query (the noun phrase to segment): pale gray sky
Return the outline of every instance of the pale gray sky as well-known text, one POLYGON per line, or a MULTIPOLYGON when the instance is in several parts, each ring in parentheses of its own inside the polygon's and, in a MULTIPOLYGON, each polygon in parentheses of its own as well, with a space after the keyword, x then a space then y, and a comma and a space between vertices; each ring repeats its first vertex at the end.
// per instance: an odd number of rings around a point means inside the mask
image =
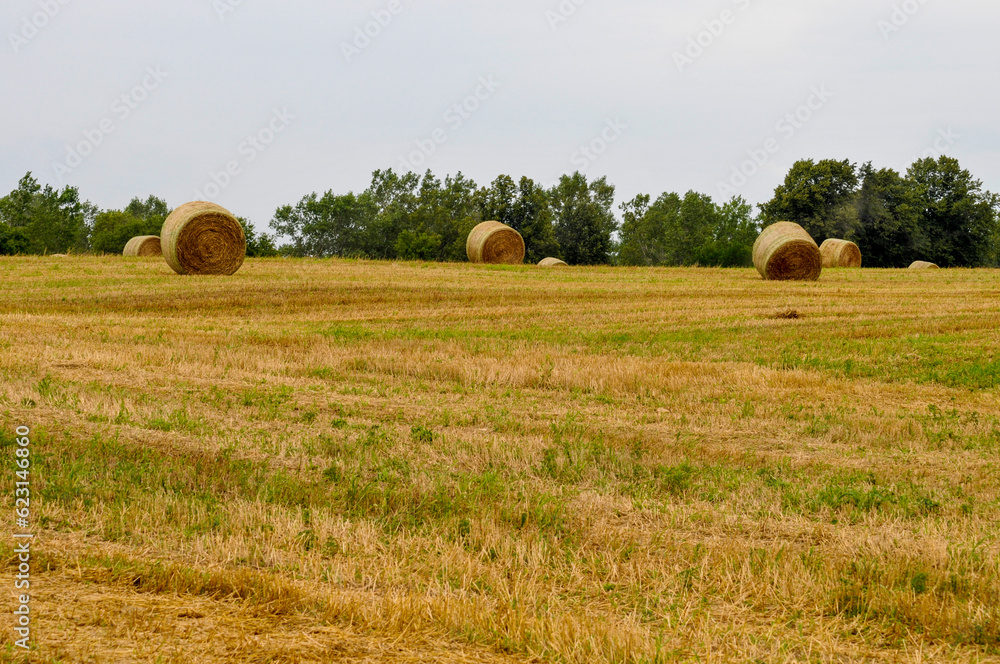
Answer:
POLYGON ((624 201, 639 193, 698 190, 718 199, 736 190, 754 204, 766 201, 797 158, 838 158, 903 169, 924 153, 953 155, 992 191, 1000 191, 1000 126, 997 122, 1000 6, 995 0, 724 0, 677 2, 642 0, 508 0, 497 2, 390 0, 351 2, 236 0, 5 0, 0 8, 0 70, 5 102, 0 111, 0 192, 7 193, 29 169, 42 183, 78 185, 83 196, 103 208, 121 208, 134 194, 163 196, 173 206, 204 195, 265 229, 275 209, 313 191, 362 191, 375 169, 408 165, 443 176, 461 171, 482 185, 503 173, 549 183, 574 170, 609 178, 624 201))

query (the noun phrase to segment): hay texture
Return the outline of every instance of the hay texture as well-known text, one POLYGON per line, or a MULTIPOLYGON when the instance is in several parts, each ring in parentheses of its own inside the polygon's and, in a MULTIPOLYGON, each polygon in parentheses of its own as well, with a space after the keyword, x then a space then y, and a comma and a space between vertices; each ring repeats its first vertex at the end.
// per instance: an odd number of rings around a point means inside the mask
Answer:
POLYGON ((161 242, 159 236, 139 236, 131 239, 126 245, 123 252, 123 256, 138 257, 158 257, 162 255, 161 242))
POLYGON ((205 275, 232 275, 243 265, 246 252, 246 242, 243 230, 239 222, 230 212, 214 203, 200 201, 185 204, 174 210, 164 223, 161 233, 161 241, 163 256, 170 267, 180 274, 205 275))
POLYGON ((908 269, 918 269, 922 270, 931 269, 940 269, 939 266, 933 263, 924 261, 915 261, 908 269))
POLYGON ((820 247, 823 268, 860 268, 862 265, 862 255, 858 246, 853 242, 832 238, 824 241, 820 247))
POLYGON ((522 264, 525 256, 525 246, 522 236, 515 230, 497 221, 486 221, 476 226, 472 231, 467 240, 467 254, 470 262, 475 263, 500 264, 522 264))
POLYGON ((791 222, 778 222, 765 228, 754 244, 753 253, 754 265, 765 280, 818 280, 822 269, 822 257, 818 246, 809 234, 800 226, 791 222))
POLYGON ((566 262, 556 258, 548 257, 539 262, 537 266, 544 267, 558 267, 569 266, 566 262))

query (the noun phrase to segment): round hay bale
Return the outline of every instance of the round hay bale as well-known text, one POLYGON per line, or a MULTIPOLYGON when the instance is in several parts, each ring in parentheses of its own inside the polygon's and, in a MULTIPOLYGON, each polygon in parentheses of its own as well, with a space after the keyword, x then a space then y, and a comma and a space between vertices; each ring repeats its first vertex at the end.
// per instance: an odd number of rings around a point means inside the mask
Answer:
POLYGON ((862 264, 862 255, 858 246, 854 243, 849 241, 831 238, 824 241, 820 247, 823 268, 860 268, 862 264))
POLYGON ((923 261, 915 261, 908 269, 940 269, 938 265, 929 262, 923 261))
POLYGON ((159 236, 138 236, 129 240, 124 249, 123 255, 133 257, 157 257, 162 256, 161 243, 159 236))
POLYGON ((487 221, 479 224, 471 232, 467 240, 467 254, 470 262, 475 263, 500 264, 522 264, 525 256, 525 246, 522 236, 515 230, 497 221, 487 221))
POLYGON ((229 211, 211 202, 198 201, 184 204, 173 211, 165 221, 161 231, 162 253, 169 266, 179 274, 210 275, 232 275, 243 265, 246 252, 246 241, 242 227, 239 222, 229 211))
POLYGON ((756 241, 753 248, 754 265, 765 280, 818 280, 822 269, 822 258, 819 248, 809 234, 800 225, 790 222, 778 222, 765 228, 756 241))
POLYGON ((556 267, 569 266, 566 262, 556 258, 548 257, 539 262, 537 266, 544 267, 556 267))

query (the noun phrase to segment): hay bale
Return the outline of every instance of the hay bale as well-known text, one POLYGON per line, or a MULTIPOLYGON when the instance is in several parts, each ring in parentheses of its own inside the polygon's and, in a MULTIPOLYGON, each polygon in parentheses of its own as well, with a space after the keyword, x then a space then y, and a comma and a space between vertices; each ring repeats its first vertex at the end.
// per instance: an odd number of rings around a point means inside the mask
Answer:
POLYGON ((246 252, 246 241, 242 227, 239 222, 229 211, 213 203, 200 201, 187 203, 174 210, 164 223, 161 233, 161 241, 163 256, 170 267, 180 274, 209 275, 232 275, 243 265, 246 252))
POLYGON ((820 247, 823 268, 860 268, 862 264, 862 255, 858 246, 854 243, 849 241, 831 238, 824 241, 820 247))
POLYGON ((910 265, 909 269, 940 269, 938 265, 929 262, 923 261, 917 261, 910 265))
POLYGON ((525 256, 525 246, 522 236, 515 230, 497 221, 487 221, 479 224, 471 232, 467 240, 467 254, 470 262, 475 263, 500 264, 522 264, 525 256))
POLYGON ((129 240, 124 249, 123 256, 140 257, 157 257, 162 256, 161 243, 159 236, 138 236, 129 240))
POLYGON ((556 258, 548 257, 539 262, 537 266, 544 267, 556 267, 569 266, 566 262, 556 258))
POLYGON ((809 234, 799 225, 791 222, 778 222, 765 228, 756 241, 753 248, 754 265, 765 280, 818 280, 823 266, 822 257, 818 246, 809 234))

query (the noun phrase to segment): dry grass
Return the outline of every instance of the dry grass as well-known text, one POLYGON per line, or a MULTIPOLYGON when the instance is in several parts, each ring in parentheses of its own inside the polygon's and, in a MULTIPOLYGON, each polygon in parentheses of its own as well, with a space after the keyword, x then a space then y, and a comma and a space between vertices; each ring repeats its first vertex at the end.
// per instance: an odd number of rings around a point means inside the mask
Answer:
MULTIPOLYGON (((751 270, 598 269, 541 272, 533 268, 399 263, 251 260, 232 278, 177 279, 165 264, 104 257, 64 262, 40 258, 0 259, 0 443, 21 423, 35 427, 40 639, 34 661, 170 661, 204 651, 204 661, 362 661, 689 662, 1000 662, 1000 493, 996 479, 1000 448, 999 273, 988 271, 834 271, 817 282, 764 282, 751 270)), ((5 544, 3 583, 10 587, 13 548, 5 544)))

